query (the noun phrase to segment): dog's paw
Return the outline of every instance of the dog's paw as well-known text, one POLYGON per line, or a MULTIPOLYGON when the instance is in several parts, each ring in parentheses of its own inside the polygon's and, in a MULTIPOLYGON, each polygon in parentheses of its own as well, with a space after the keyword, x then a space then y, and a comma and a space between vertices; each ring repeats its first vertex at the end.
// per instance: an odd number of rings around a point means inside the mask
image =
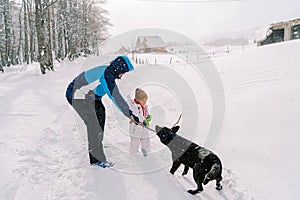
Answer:
POLYGON ((197 189, 195 190, 188 190, 187 192, 193 195, 194 195, 201 192, 202 191, 204 190, 202 189, 197 189))
POLYGON ((174 175, 175 172, 169 171, 170 174, 174 175))
POLYGON ((194 195, 199 192, 195 192, 195 190, 188 190, 187 192, 193 195, 194 195))
POLYGON ((222 188, 222 185, 218 185, 217 187, 216 185, 216 190, 220 190, 218 191, 222 190, 223 186, 222 188))

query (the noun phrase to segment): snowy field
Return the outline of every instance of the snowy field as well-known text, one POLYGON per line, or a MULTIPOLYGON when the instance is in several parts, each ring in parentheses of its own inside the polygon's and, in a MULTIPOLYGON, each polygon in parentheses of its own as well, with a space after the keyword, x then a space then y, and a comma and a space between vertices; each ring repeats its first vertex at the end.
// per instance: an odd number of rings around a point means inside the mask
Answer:
MULTIPOLYGON (((186 178, 181 176, 182 166, 173 177, 168 173, 171 163, 170 151, 162 145, 154 134, 151 137, 152 154, 144 158, 141 154, 128 155, 129 142, 128 129, 128 120, 120 115, 107 98, 103 99, 107 112, 107 121, 105 129, 105 151, 109 160, 116 163, 113 168, 105 169, 89 166, 86 145, 86 136, 83 124, 74 111, 67 103, 64 96, 67 85, 80 71, 103 63, 103 58, 99 57, 82 58, 72 62, 65 61, 55 64, 56 71, 41 75, 37 64, 6 68, 4 74, 0 74, 0 125, 1 129, 0 152, 0 199, 10 200, 55 199, 59 200, 70 199, 91 200, 95 199, 159 200, 170 199, 174 200, 191 199, 214 200, 293 200, 299 198, 300 179, 300 161, 297 155, 300 150, 299 122, 300 114, 300 40, 259 47, 253 47, 216 57, 210 57, 215 65, 224 84, 226 104, 226 111, 223 129, 212 150, 219 155, 223 163, 223 191, 214 190, 214 183, 208 183, 203 192, 193 196, 185 191, 196 187, 190 171, 186 178)), ((182 126, 179 133, 199 144, 203 144, 212 116, 213 110, 209 92, 204 81, 196 77, 188 63, 183 58, 168 54, 143 54, 138 57, 148 59, 148 64, 136 64, 136 71, 129 73, 117 83, 123 96, 132 95, 135 87, 141 87, 148 91, 150 112, 153 116, 152 129, 155 124, 171 126, 175 123, 180 113, 183 113, 182 126), (186 83, 187 89, 173 92, 169 87, 177 84, 178 79, 174 79, 171 72, 176 72, 186 83), (197 127, 197 134, 189 135, 189 127, 184 126, 186 121, 196 120, 201 125, 197 127), (159 79, 160 75, 164 75, 166 82, 158 84, 147 77, 155 77, 159 79), (195 110, 184 102, 195 101, 195 110)))

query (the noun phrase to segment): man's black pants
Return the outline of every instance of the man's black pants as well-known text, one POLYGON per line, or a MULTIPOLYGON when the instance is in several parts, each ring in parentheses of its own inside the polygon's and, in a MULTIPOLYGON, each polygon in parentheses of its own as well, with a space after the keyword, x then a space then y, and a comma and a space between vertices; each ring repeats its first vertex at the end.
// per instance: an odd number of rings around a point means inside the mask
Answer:
POLYGON ((105 108, 101 100, 74 99, 73 99, 71 103, 73 104, 71 104, 84 122, 87 128, 88 142, 89 156, 91 165, 97 162, 99 162, 106 161, 106 157, 104 153, 103 146, 102 142, 103 140, 105 121, 105 108))

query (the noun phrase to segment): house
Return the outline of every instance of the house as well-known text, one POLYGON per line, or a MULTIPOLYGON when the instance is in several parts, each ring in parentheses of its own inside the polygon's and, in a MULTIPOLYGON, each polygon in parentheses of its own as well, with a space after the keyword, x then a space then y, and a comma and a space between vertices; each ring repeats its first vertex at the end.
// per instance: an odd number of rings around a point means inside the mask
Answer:
POLYGON ((129 52, 129 50, 123 46, 115 53, 120 54, 125 54, 129 52))
POLYGON ((137 52, 142 53, 156 52, 163 53, 167 52, 166 48, 166 44, 165 43, 161 38, 162 37, 156 36, 138 36, 136 44, 135 49, 137 52))
POLYGON ((288 21, 271 24, 269 30, 268 30, 265 38, 261 40, 258 41, 257 44, 259 46, 275 43, 279 42, 292 40, 300 38, 300 18, 288 21))

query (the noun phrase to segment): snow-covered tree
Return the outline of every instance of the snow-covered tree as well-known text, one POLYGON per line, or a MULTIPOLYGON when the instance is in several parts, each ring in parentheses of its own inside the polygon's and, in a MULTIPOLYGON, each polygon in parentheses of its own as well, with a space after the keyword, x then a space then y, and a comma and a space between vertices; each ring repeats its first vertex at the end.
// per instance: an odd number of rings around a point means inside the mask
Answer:
POLYGON ((10 66, 11 64, 11 57, 10 59, 11 53, 11 41, 12 33, 11 29, 12 25, 10 9, 10 5, 9 0, 2 0, 2 4, 1 6, 2 8, 1 17, 3 21, 3 25, 1 29, 5 29, 2 32, 4 33, 4 37, 2 38, 3 42, 2 42, 4 46, 3 46, 1 50, 2 64, 5 66, 10 66))
POLYGON ((5 47, 4 43, 5 39, 4 24, 3 11, 4 13, 4 2, 2 1, 0 1, 0 71, 4 72, 3 71, 2 64, 2 58, 5 51, 5 47))
POLYGON ((53 59, 60 60, 67 58, 73 60, 81 55, 95 54, 99 54, 99 44, 109 36, 107 30, 110 25, 107 11, 101 7, 105 0, 24 0, 16 2, 13 0, 0 0, 0 7, 0 67, 13 65, 21 63, 29 63, 37 61, 40 63, 41 72, 44 74, 46 69, 53 70, 53 59))

